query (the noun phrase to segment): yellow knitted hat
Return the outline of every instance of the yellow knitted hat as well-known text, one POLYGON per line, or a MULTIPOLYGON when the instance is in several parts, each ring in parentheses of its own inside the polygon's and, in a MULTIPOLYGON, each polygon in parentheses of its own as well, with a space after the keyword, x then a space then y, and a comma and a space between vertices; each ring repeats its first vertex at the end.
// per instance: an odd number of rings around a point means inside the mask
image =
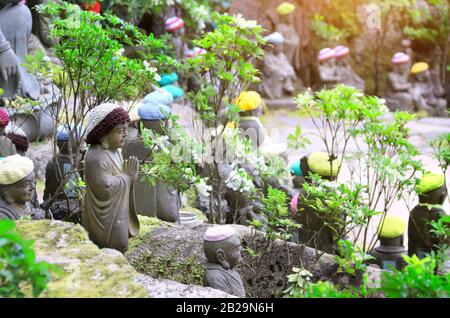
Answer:
POLYGON ((378 228, 378 234, 380 237, 387 238, 395 238, 404 234, 406 227, 406 223, 403 219, 403 218, 396 216, 388 216, 384 219, 384 223, 381 229, 382 222, 379 223, 378 228))
POLYGON ((418 74, 427 71, 429 68, 428 64, 424 62, 421 62, 414 64, 411 69, 411 73, 414 74, 418 74))
POLYGON ((243 91, 237 98, 235 103, 244 111, 250 111, 258 108, 261 103, 261 97, 257 92, 253 91, 243 91))
POLYGON ((283 2, 278 6, 276 10, 279 15, 287 15, 292 13, 295 9, 295 5, 292 4, 287 2, 283 2))
POLYGON ((329 155, 325 152, 318 152, 308 155, 308 164, 309 168, 312 172, 324 177, 337 176, 338 170, 340 164, 340 160, 336 159, 331 162, 331 168, 330 166, 329 155))
POLYGON ((10 185, 15 183, 27 177, 30 173, 34 171, 34 165, 32 160, 26 157, 18 155, 12 155, 14 156, 9 156, 0 161, 0 185, 10 185))
POLYGON ((418 194, 422 194, 441 188, 445 183, 445 176, 443 173, 439 173, 427 172, 429 173, 425 173, 423 177, 419 180, 415 187, 415 189, 418 194))

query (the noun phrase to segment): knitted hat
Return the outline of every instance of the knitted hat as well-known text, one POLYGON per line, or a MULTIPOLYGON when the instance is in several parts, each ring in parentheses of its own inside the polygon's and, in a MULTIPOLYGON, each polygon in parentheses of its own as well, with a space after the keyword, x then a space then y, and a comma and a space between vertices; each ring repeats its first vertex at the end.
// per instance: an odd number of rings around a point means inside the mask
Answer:
POLYGON ((336 53, 336 58, 341 58, 349 55, 350 53, 350 49, 347 47, 341 45, 334 48, 334 49, 336 53))
POLYGON ((378 226, 378 235, 383 238, 395 238, 400 236, 404 234, 406 227, 406 223, 401 217, 395 216, 388 216, 384 219, 384 223, 380 222, 378 226), (381 229, 381 225, 383 225, 382 227, 381 229))
POLYGON ((428 64, 424 62, 421 62, 414 64, 411 69, 411 73, 414 74, 418 74, 427 71, 429 68, 428 64))
POLYGON ((83 5, 82 6, 85 11, 89 11, 94 12, 98 14, 102 13, 101 12, 101 6, 100 2, 97 1, 91 4, 90 4, 87 2, 83 3, 83 5))
POLYGON ((6 157, 0 161, 0 185, 10 185, 15 183, 27 177, 30 173, 34 171, 34 164, 32 160, 26 157, 22 156, 16 154, 16 155, 6 157))
POLYGON ((177 99, 183 97, 184 95, 184 90, 181 88, 177 86, 173 85, 168 85, 163 87, 162 88, 162 89, 168 92, 174 98, 172 99, 177 99))
POLYGON ((0 108, 0 127, 6 127, 8 125, 9 121, 9 116, 7 112, 2 108, 0 108))
POLYGON ((169 32, 173 32, 184 27, 184 21, 180 18, 175 16, 168 18, 165 22, 165 31, 169 32))
POLYGON ((292 13, 295 9, 295 5, 292 4, 287 2, 283 2, 278 6, 276 10, 279 15, 287 15, 292 13))
POLYGON ((323 62, 336 57, 336 52, 334 49, 328 48, 324 48, 319 52, 318 59, 321 62, 323 62))
POLYGON ((439 173, 427 172, 429 173, 425 173, 423 177, 419 180, 415 187, 415 189, 416 193, 420 194, 424 194, 431 191, 441 188, 445 183, 445 176, 443 173, 439 173))
POLYGON ((173 72, 174 73, 166 74, 163 75, 162 74, 160 82, 159 80, 158 83, 161 87, 172 84, 173 83, 177 81, 178 81, 179 77, 178 77, 177 73, 173 72))
POLYGON ((282 34, 278 32, 274 32, 265 37, 264 38, 266 42, 276 45, 280 45, 284 43, 284 38, 282 34))
POLYGON ((303 176, 303 172, 301 168, 301 164, 300 160, 295 161, 290 167, 290 171, 292 175, 299 176, 303 176))
POLYGON ((123 108, 116 104, 109 103, 105 103, 95 107, 89 111, 88 116, 88 126, 86 130, 86 142, 89 144, 97 144, 100 142, 100 138, 108 134, 115 126, 126 123, 130 121, 128 114, 123 108))
POLYGON ((139 106, 138 110, 138 114, 141 120, 161 120, 165 119, 168 115, 172 113, 171 107, 169 107, 173 100, 171 95, 159 91, 155 91, 145 96, 143 103, 139 106))
POLYGON ((408 63, 410 61, 410 57, 406 54, 402 52, 399 52, 395 53, 391 61, 391 63, 395 65, 408 63))
POLYGON ((15 146, 17 150, 24 152, 28 150, 29 145, 26 133, 19 127, 14 127, 10 125, 8 125, 5 130, 6 135, 11 141, 15 146))
POLYGON ((235 230, 232 226, 228 225, 218 225, 220 226, 216 226, 208 228, 205 233, 203 238, 205 241, 214 242, 222 241, 227 239, 231 237, 236 234, 235 230))
POLYGON ((257 92, 253 91, 243 91, 237 98, 235 102, 240 108, 241 110, 246 111, 250 111, 256 109, 260 106, 261 102, 261 98, 259 94, 257 92))
POLYGON ((310 170, 314 173, 316 173, 323 177, 337 176, 338 170, 340 163, 338 159, 333 160, 330 167, 329 155, 325 152, 317 152, 309 155, 308 158, 308 165, 310 170))

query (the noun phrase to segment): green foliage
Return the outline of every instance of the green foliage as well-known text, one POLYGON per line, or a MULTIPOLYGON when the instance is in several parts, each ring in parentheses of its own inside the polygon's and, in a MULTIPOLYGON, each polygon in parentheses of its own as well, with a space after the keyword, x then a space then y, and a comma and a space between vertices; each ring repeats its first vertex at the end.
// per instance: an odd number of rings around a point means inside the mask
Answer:
POLYGON ((315 33, 322 41, 322 46, 329 46, 336 45, 346 38, 348 34, 345 30, 337 27, 332 24, 325 22, 324 16, 316 14, 313 19, 312 24, 312 28, 315 33))
POLYGON ((306 270, 301 268, 293 267, 292 271, 294 273, 287 276, 289 284, 291 285, 284 291, 283 291, 286 295, 294 297, 297 295, 301 295, 304 289, 305 290, 311 283, 311 277, 313 277, 313 274, 306 270))
POLYGON ((391 272, 384 272, 382 276, 381 289, 388 298, 435 298, 450 297, 450 275, 449 273, 441 275, 436 274, 435 271, 436 263, 434 259, 428 257, 421 260, 417 258, 414 254, 412 257, 403 256, 407 264, 404 269, 400 271, 395 269, 391 272))
POLYGON ((347 240, 338 240, 338 251, 335 259, 338 266, 337 273, 343 272, 347 273, 353 276, 356 276, 357 272, 365 272, 367 268, 365 262, 374 258, 364 252, 361 248, 357 247, 351 242, 347 240))
POLYGON ((333 284, 329 282, 320 281, 313 284, 309 284, 304 290, 299 293, 294 293, 293 297, 296 298, 357 298, 358 296, 357 294, 348 290, 340 290, 336 288, 333 284))
POLYGON ((57 267, 45 262, 37 262, 35 253, 32 247, 34 242, 30 240, 25 240, 12 230, 15 226, 15 222, 8 220, 0 220, 0 297, 25 297, 25 290, 31 286, 33 297, 38 297, 47 287, 48 282, 51 280, 51 275, 50 270, 57 271, 57 267))

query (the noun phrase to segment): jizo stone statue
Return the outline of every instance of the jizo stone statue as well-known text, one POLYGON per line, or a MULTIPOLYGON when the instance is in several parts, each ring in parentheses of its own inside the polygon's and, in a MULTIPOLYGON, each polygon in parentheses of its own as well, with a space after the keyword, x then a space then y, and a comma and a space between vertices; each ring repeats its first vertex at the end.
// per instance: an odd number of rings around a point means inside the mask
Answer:
POLYGON ((402 52, 397 52, 393 57, 391 61, 392 67, 392 71, 388 75, 388 85, 386 97, 387 104, 391 109, 411 112, 414 111, 414 106, 413 97, 411 93, 412 86, 409 81, 410 65, 410 57, 406 54, 402 52))

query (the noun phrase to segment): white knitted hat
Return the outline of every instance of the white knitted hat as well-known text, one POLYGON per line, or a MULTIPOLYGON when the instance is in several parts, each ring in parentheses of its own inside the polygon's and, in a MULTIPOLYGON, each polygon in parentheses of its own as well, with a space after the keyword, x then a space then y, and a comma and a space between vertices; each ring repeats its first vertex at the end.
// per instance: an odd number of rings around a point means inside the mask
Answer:
POLYGON ((10 185, 15 183, 27 177, 30 173, 34 171, 34 164, 32 160, 26 157, 18 155, 12 155, 14 156, 9 156, 0 161, 0 185, 10 185))
POLYGON ((336 53, 336 57, 338 58, 343 57, 349 55, 350 51, 350 49, 349 48, 345 46, 340 45, 334 48, 334 49, 336 53))
POLYGON ((11 122, 5 129, 5 134, 13 133, 20 136, 27 137, 26 133, 19 127, 14 125, 11 125, 11 122))
POLYGON ((399 52, 395 53, 391 61, 393 65, 403 64, 407 63, 410 61, 410 57, 406 54, 402 52, 399 52))
POLYGON ((278 32, 275 32, 269 35, 264 38, 267 42, 272 44, 279 45, 284 43, 284 38, 282 34, 278 32))
POLYGON ((86 137, 106 116, 114 110, 120 107, 119 105, 111 103, 105 103, 100 105, 99 105, 89 111, 88 116, 88 125, 86 131, 86 137))
POLYGON ((222 241, 227 239, 236 234, 235 230, 232 226, 228 225, 218 225, 220 226, 216 226, 208 228, 204 235, 204 240, 206 241, 213 242, 222 241))
POLYGON ((323 48, 319 53, 318 60, 321 62, 323 62, 332 58, 335 58, 336 56, 336 52, 334 49, 328 48, 323 48))
POLYGON ((184 22, 181 18, 175 16, 168 18, 165 22, 165 30, 168 32, 172 32, 184 27, 184 22))

